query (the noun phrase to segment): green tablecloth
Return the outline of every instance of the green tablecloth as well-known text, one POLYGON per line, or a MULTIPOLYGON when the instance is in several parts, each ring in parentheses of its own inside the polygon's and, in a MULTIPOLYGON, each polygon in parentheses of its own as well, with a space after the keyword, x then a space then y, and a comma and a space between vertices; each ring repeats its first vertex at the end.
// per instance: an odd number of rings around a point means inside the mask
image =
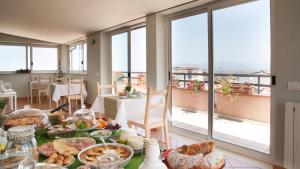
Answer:
MULTIPOLYGON (((141 164, 143 160, 140 154, 137 154, 133 156, 129 163, 125 168, 126 169, 137 169, 140 164, 141 164)), ((53 140, 49 138, 45 132, 39 132, 41 133, 36 133, 36 138, 38 146, 39 146, 53 140)), ((75 162, 70 166, 67 168, 71 169, 75 169, 82 164, 76 158, 75 162)), ((46 159, 46 157, 42 155, 39 156, 39 161, 42 162, 46 159)))

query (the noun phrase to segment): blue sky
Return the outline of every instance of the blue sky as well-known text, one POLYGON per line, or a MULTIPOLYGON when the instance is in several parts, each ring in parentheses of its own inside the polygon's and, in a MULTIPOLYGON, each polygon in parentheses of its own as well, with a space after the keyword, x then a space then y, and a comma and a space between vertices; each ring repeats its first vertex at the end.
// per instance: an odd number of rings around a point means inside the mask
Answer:
MULTIPOLYGON (((213 12, 213 42, 214 64, 215 72, 249 71, 268 70, 270 69, 270 13, 269 0, 260 0, 236 6, 215 10, 213 12)), ((192 66, 207 69, 208 62, 207 23, 207 14, 203 13, 189 17, 172 21, 172 66, 192 66)))
MULTIPOLYGON (((231 72, 240 73, 260 71, 269 71, 270 67, 270 7, 269 0, 260 0, 226 8, 213 10, 213 40, 214 68, 215 72, 231 72)), ((198 67, 206 70, 208 66, 208 13, 199 14, 175 20, 171 22, 172 44, 172 67, 180 67, 184 66, 193 67, 198 67)), ((132 71, 146 71, 146 32, 144 28, 131 33, 132 71)), ((128 33, 122 33, 112 37, 113 72, 118 70, 127 71, 127 58, 128 48, 127 43, 128 33)))

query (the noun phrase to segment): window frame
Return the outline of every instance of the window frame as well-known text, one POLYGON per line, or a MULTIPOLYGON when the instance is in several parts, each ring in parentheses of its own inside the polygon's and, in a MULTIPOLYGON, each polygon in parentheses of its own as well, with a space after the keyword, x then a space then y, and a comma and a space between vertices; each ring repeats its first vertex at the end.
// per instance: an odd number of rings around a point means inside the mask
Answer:
MULTIPOLYGON (((145 22, 141 22, 143 23, 136 24, 129 27, 122 28, 115 30, 114 30, 109 33, 109 45, 110 59, 112 60, 112 36, 124 33, 127 33, 127 46, 128 50, 127 63, 127 73, 128 85, 131 85, 131 31, 142 28, 146 28, 146 24, 145 22)), ((112 70, 112 61, 110 65, 110 66, 112 70)), ((146 37, 146 41, 147 43, 147 39, 146 37)), ((147 71, 146 69, 146 73, 147 75, 147 71)), ((147 54, 147 51, 146 52, 147 54)), ((147 66, 147 63, 146 64, 147 66)))
MULTIPOLYGON (((31 69, 29 68, 28 57, 28 45, 24 44, 12 43, 0 42, 0 45, 3 46, 20 46, 25 47, 25 55, 26 59, 25 57, 26 63, 26 69, 31 69)), ((17 69, 14 71, 0 71, 0 74, 15 74, 17 70, 17 69)))
MULTIPOLYGON (((11 46, 21 46, 25 47, 26 51, 26 69, 30 70, 31 72, 29 73, 58 73, 59 70, 57 69, 59 68, 58 66, 56 71, 47 70, 39 71, 32 70, 32 64, 31 66, 32 58, 32 48, 35 47, 53 48, 57 48, 57 58, 58 62, 57 65, 59 65, 61 56, 60 55, 60 49, 58 45, 52 45, 40 44, 22 43, 3 42, 2 42, 0 42, 0 45, 11 46)), ((0 74, 18 74, 17 71, 17 70, 13 71, 0 71, 0 74)))
POLYGON ((31 44, 33 45, 28 45, 29 47, 30 52, 29 61, 27 58, 27 62, 30 61, 30 63, 28 63, 29 68, 30 66, 31 73, 58 73, 59 71, 59 66, 61 57, 60 56, 60 48, 56 46, 50 45, 41 45, 31 44), (57 50, 57 66, 56 70, 33 70, 33 48, 56 48, 57 50))
MULTIPOLYGON (((78 41, 73 43, 69 45, 68 52, 69 50, 68 55, 68 72, 71 74, 87 74, 87 70, 88 68, 84 66, 85 64, 85 59, 86 61, 86 63, 88 59, 87 56, 87 48, 86 46, 86 51, 84 49, 84 44, 86 44, 87 47, 87 42, 86 40, 80 40, 82 41, 78 41), (82 71, 78 70, 77 71, 71 70, 72 65, 71 64, 71 53, 70 48, 78 45, 81 45, 82 51, 82 57, 81 59, 82 63, 80 63, 82 67, 82 71), (83 57, 86 57, 86 60, 85 58, 83 57), (86 56, 85 54, 86 53, 86 56)), ((87 66, 87 62, 86 64, 87 66)))

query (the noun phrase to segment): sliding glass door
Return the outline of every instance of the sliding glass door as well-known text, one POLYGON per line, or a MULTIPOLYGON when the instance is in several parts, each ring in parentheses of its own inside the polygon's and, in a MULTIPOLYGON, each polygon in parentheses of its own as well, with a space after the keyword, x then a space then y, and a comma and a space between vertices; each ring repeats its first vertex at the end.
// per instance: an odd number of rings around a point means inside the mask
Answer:
POLYGON ((270 18, 269 1, 262 0, 212 11, 213 25, 213 46, 215 94, 215 105, 213 123, 213 138, 243 146, 269 154, 270 134, 270 67, 270 18))
POLYGON ((208 74, 208 31, 207 12, 191 16, 177 19, 171 21, 171 29, 172 39, 171 44, 172 60, 171 64, 172 72, 172 124, 177 127, 183 128, 192 131, 207 135, 208 131, 208 80, 207 82, 208 74))
POLYGON ((271 95, 270 72, 271 59, 270 50, 270 4, 269 0, 258 0, 227 7, 223 8, 208 8, 207 13, 189 14, 183 17, 172 18, 170 22, 171 42, 171 62, 170 67, 172 70, 172 125, 187 130, 207 135, 208 138, 217 140, 244 147, 268 154, 270 153, 270 107, 271 95))
POLYGON ((126 85, 130 85, 138 91, 146 91, 146 28, 144 27, 130 30, 124 32, 112 35, 111 40, 112 67, 113 77, 113 81, 118 81, 118 86, 119 90, 123 90, 126 85))

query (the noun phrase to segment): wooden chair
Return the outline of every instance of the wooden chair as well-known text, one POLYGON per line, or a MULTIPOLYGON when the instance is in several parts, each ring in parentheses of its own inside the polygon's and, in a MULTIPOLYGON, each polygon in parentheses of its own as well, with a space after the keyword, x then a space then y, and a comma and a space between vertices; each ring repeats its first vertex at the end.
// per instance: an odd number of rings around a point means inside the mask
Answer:
POLYGON ((29 88, 30 92, 29 90, 30 94, 29 93, 30 97, 30 101, 32 105, 33 99, 33 92, 37 91, 39 88, 39 78, 41 77, 37 76, 34 76, 30 75, 29 80, 29 88))
POLYGON ((39 83, 37 88, 38 96, 38 103, 41 104, 41 95, 44 94, 48 97, 49 101, 49 106, 51 110, 51 93, 50 88, 52 80, 51 76, 47 78, 41 77, 39 79, 39 83))
POLYGON ((105 89, 111 89, 112 93, 118 94, 117 84, 115 81, 113 85, 101 85, 99 84, 101 83, 97 82, 97 89, 98 95, 99 97, 102 93, 103 95, 102 90, 105 89))
POLYGON ((80 98, 81 107, 82 107, 84 103, 83 92, 83 78, 80 79, 72 79, 74 80, 69 79, 68 82, 68 95, 66 97, 68 101, 69 105, 69 113, 72 114, 71 107, 72 109, 71 101, 73 100, 77 101, 75 103, 76 109, 77 107, 77 103, 80 98), (80 89, 79 94, 72 94, 71 87, 72 89, 72 85, 75 85, 78 84, 80 85, 80 89))
POLYGON ((160 91, 152 91, 152 88, 150 87, 147 88, 147 95, 146 108, 145 112, 144 119, 130 120, 128 120, 128 124, 130 127, 133 126, 141 128, 145 130, 145 134, 147 138, 149 138, 151 134, 151 129, 160 128, 162 128, 161 133, 162 131, 162 140, 165 144, 167 149, 169 149, 170 145, 169 141, 168 124, 168 112, 169 96, 171 88, 170 84, 166 90, 160 91), (164 98, 164 103, 157 104, 153 105, 151 105, 151 98, 157 95, 162 95, 164 98), (158 108, 163 108, 162 114, 162 118, 156 117, 151 117, 150 113, 152 109, 153 110, 160 111, 162 110, 158 108))
POLYGON ((59 77, 61 78, 56 77, 55 80, 55 82, 68 82, 69 78, 68 80, 68 77, 59 77))

